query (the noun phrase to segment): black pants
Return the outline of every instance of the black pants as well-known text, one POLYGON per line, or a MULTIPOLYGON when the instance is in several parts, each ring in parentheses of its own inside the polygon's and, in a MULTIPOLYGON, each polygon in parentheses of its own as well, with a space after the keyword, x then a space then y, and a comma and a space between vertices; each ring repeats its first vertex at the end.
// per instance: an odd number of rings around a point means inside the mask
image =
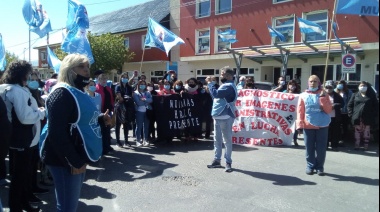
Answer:
POLYGON ((121 125, 123 126, 123 130, 125 141, 128 141, 128 135, 129 125, 131 124, 127 123, 123 123, 123 124, 117 121, 116 123, 115 130, 116 138, 117 142, 120 142, 120 129, 121 125))
POLYGON ((22 207, 30 203, 28 201, 30 195, 32 194, 31 188, 32 182, 32 174, 33 170, 32 166, 33 150, 30 148, 28 148, 23 151, 13 150, 15 149, 10 149, 10 160, 12 160, 11 176, 12 175, 9 193, 9 205, 10 211, 22 211, 22 207))
POLYGON ((7 174, 6 165, 6 164, 5 160, 8 153, 8 151, 4 151, 0 150, 0 180, 5 179, 7 174))
POLYGON ((111 146, 111 137, 110 132, 111 134, 110 128, 109 126, 105 126, 105 127, 101 129, 102 137, 103 153, 107 153, 112 149, 111 146))
POLYGON ((341 136, 340 129, 340 120, 336 118, 332 117, 334 118, 331 118, 331 122, 329 126, 328 139, 331 143, 331 147, 333 148, 337 148, 339 143, 339 140, 341 136))
POLYGON ((154 111, 152 110, 147 110, 147 115, 149 122, 149 132, 148 136, 149 135, 151 139, 155 139, 156 137, 156 135, 155 130, 156 132, 155 125, 156 120, 155 118, 154 111))
POLYGON ((340 139, 344 140, 345 141, 349 141, 350 139, 353 140, 353 133, 350 133, 348 129, 351 120, 350 119, 348 116, 348 114, 342 114, 341 116, 341 120, 342 134, 340 139))
POLYGON ((211 128, 213 124, 213 121, 212 116, 206 116, 205 119, 206 128, 205 135, 206 138, 209 138, 211 133, 211 128))

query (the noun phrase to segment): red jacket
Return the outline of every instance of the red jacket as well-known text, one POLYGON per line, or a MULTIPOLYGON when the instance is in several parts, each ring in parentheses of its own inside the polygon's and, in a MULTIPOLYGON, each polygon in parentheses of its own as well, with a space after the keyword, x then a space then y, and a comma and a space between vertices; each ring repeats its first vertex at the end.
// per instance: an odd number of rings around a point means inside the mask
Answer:
MULTIPOLYGON (((105 111, 103 110, 104 108, 104 102, 105 100, 104 89, 103 89, 104 87, 98 84, 96 84, 96 92, 100 94, 102 99, 101 110, 101 111, 105 111)), ((112 106, 111 110, 113 111, 114 107, 114 99, 112 91, 110 87, 106 86, 106 89, 109 93, 111 97, 111 106, 112 106)))

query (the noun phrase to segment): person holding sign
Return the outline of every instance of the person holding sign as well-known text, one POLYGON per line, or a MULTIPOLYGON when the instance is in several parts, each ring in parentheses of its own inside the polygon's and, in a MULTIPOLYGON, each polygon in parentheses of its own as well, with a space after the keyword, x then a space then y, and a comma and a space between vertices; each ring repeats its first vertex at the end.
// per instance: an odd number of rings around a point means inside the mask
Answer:
POLYGON ((217 168, 221 167, 222 143, 224 143, 225 147, 225 154, 224 156, 226 161, 225 172, 232 172, 232 157, 231 159, 232 151, 232 127, 235 117, 235 110, 236 112, 235 103, 238 96, 236 87, 233 80, 234 76, 234 71, 227 67, 225 67, 220 70, 221 72, 221 82, 223 83, 217 90, 215 83, 211 79, 211 77, 207 77, 206 80, 210 94, 213 99, 213 103, 212 110, 211 114, 214 120, 214 149, 215 153, 214 158, 212 164, 207 166, 209 168, 217 168))
POLYGON ((328 128, 331 121, 329 114, 332 110, 332 105, 329 98, 325 93, 321 85, 320 79, 315 75, 311 75, 308 82, 309 88, 301 94, 298 102, 297 127, 299 130, 303 129, 304 139, 306 151, 306 162, 307 160, 306 174, 310 175, 314 174, 314 170, 317 170, 317 174, 320 176, 325 176, 324 169, 328 139, 328 128))

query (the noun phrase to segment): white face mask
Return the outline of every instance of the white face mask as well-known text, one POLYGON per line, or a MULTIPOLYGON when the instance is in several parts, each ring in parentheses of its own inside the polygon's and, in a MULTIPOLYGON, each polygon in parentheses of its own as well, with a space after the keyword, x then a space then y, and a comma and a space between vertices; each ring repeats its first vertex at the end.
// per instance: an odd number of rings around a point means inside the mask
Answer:
POLYGON ((149 86, 147 88, 148 91, 152 91, 153 89, 153 87, 149 86))
POLYGON ((365 93, 367 90, 367 86, 360 86, 359 89, 360 92, 365 93))

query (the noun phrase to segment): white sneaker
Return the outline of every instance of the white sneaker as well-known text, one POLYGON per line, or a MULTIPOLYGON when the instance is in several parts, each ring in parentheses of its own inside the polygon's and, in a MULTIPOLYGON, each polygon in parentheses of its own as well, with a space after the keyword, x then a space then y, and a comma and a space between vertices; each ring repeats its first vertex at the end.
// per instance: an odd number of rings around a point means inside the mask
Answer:
POLYGON ((143 146, 149 146, 151 144, 147 141, 144 141, 143 144, 143 146))
POLYGON ((136 141, 136 147, 140 147, 144 145, 140 142, 136 141))

